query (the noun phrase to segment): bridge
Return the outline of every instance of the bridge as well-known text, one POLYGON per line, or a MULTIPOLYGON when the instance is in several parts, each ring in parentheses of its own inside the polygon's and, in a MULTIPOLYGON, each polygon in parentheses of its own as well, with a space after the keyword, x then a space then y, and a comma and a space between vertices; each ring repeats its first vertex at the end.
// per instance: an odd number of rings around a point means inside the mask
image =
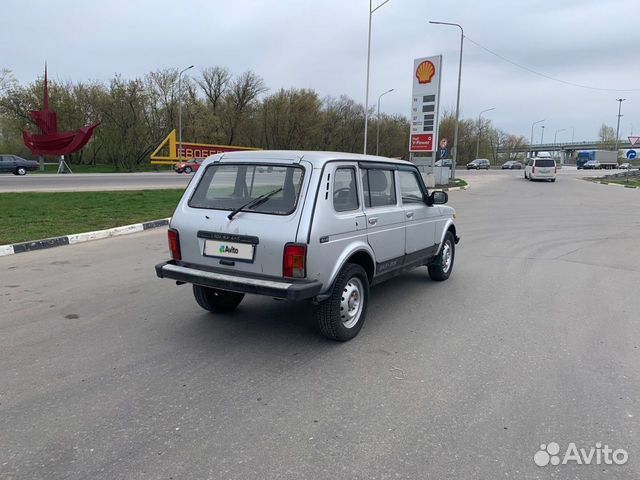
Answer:
MULTIPOLYGON (((513 148, 498 147, 497 153, 524 153, 533 152, 534 156, 541 152, 560 152, 560 159, 562 163, 573 163, 575 160, 575 152, 582 150, 607 150, 600 141, 584 141, 580 142, 546 143, 541 144, 529 145, 513 148)), ((618 141, 618 149, 626 150, 632 148, 630 141, 618 141)))

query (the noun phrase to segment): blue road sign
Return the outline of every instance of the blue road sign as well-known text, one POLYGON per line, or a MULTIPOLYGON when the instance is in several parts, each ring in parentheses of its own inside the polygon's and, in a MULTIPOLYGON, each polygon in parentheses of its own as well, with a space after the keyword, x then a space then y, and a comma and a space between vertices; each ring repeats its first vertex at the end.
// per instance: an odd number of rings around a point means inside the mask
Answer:
POLYGON ((439 159, 446 159, 448 156, 448 149, 444 148, 446 149, 439 149, 438 151, 438 155, 439 159))
POLYGON ((629 160, 633 160, 636 159, 637 155, 637 152, 634 150, 632 149, 627 151, 626 156, 629 160))

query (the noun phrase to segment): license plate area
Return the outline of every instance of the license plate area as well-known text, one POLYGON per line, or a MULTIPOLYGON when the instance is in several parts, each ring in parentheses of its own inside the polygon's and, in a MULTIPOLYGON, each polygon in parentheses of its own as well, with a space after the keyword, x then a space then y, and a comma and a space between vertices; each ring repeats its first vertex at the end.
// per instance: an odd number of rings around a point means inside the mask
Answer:
POLYGON ((218 258, 234 261, 249 262, 253 262, 255 258, 255 247, 259 242, 258 237, 212 232, 198 231, 198 237, 204 239, 203 252, 203 256, 218 258))

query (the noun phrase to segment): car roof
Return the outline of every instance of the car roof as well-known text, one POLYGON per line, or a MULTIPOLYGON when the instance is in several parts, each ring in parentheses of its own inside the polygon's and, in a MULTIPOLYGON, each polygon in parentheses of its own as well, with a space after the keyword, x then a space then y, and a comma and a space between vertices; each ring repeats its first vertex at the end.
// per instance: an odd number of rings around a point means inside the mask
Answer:
POLYGON ((304 160, 310 162, 313 166, 318 168, 331 161, 338 160, 354 161, 381 162, 401 165, 416 166, 411 162, 404 160, 378 156, 340 152, 310 151, 278 150, 254 150, 248 151, 227 152, 222 154, 217 157, 222 161, 265 161, 274 160, 298 162, 304 160))

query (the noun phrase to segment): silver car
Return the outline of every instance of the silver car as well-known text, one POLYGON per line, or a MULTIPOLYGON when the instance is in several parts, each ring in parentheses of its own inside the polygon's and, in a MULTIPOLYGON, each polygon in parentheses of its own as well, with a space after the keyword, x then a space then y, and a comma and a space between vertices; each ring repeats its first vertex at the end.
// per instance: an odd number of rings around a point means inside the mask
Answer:
POLYGON ((322 334, 332 339, 346 341, 357 335, 366 318, 370 287, 416 267, 427 266, 430 277, 437 281, 447 280, 452 271, 458 240, 453 208, 443 205, 448 199, 446 191, 428 193, 418 169, 410 162, 380 157, 341 153, 280 151, 248 151, 219 154, 207 159, 189 184, 173 215, 168 235, 172 259, 156 266, 157 276, 192 284, 196 301, 203 308, 215 313, 234 311, 247 293, 283 299, 309 299, 316 305, 318 326, 322 334))

